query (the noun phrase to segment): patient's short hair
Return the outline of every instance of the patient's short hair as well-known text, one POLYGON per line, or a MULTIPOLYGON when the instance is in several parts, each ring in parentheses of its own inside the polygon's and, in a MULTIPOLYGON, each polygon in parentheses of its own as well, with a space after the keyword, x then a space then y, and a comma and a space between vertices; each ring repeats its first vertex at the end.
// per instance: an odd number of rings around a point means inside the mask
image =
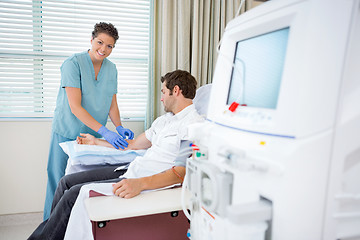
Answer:
POLYGON ((194 99, 196 93, 197 83, 196 79, 189 72, 182 70, 175 70, 175 71, 167 73, 166 75, 161 77, 161 82, 164 83, 164 81, 166 86, 170 91, 170 95, 172 94, 173 90, 176 85, 182 90, 182 93, 185 98, 194 99))

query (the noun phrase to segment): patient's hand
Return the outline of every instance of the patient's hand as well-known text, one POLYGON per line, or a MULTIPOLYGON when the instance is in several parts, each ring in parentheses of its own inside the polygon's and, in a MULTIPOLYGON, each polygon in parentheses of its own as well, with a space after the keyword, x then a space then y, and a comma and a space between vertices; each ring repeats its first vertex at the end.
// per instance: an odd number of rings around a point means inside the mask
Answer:
POLYGON ((123 179, 115 184, 113 184, 113 193, 117 196, 124 198, 131 198, 140 194, 141 191, 145 189, 144 188, 142 178, 133 178, 131 179, 123 179))
POLYGON ((96 142, 96 138, 90 134, 79 133, 81 137, 78 136, 76 140, 77 143, 80 144, 93 145, 97 145, 96 142))

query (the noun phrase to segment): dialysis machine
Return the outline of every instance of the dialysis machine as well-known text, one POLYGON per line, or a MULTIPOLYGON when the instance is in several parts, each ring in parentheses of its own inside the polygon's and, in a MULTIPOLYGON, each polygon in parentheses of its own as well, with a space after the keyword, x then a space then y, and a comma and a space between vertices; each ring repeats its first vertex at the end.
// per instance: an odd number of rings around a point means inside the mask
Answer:
POLYGON ((265 3, 234 19, 227 25, 221 44, 213 80, 207 119, 204 123, 191 126, 189 132, 194 143, 197 147, 194 158, 188 161, 185 185, 191 193, 189 238, 194 240, 229 239, 314 240, 360 239, 360 25, 360 0, 273 0, 265 3))

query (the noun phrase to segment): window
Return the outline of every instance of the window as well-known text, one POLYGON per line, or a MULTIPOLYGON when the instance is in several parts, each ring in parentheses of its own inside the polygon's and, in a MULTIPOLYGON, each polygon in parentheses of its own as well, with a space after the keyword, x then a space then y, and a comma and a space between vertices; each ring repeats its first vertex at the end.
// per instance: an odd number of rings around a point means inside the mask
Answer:
POLYGON ((60 66, 65 59, 75 53, 84 51, 90 48, 91 33, 96 22, 111 22, 118 29, 119 38, 109 59, 116 64, 118 71, 118 103, 122 118, 131 118, 144 119, 146 110, 147 93, 149 78, 150 46, 150 0, 105 0, 101 1, 85 0, 42 0, 0 0, 0 117, 51 117, 55 108, 57 94, 60 83, 60 66))

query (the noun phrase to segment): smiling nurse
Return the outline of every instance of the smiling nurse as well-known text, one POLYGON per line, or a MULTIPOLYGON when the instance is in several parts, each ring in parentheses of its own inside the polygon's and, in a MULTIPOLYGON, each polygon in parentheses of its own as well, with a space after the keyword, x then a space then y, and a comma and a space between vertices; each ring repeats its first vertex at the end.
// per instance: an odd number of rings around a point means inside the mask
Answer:
POLYGON ((124 148, 128 145, 124 138, 132 139, 134 135, 132 131, 121 126, 121 120, 116 98, 117 88, 117 72, 115 64, 108 60, 107 58, 111 53, 118 38, 118 30, 110 23, 100 23, 95 24, 92 34, 90 50, 75 54, 65 60, 61 67, 61 85, 59 90, 55 112, 52 127, 52 132, 47 169, 48 175, 47 189, 44 210, 44 221, 49 217, 54 194, 55 190, 60 179, 64 175, 68 157, 62 150, 59 145, 60 142, 75 140, 80 133, 89 133, 98 137, 103 137, 116 148, 124 148), (118 134, 109 130, 105 126, 109 116, 116 129, 118 134))

